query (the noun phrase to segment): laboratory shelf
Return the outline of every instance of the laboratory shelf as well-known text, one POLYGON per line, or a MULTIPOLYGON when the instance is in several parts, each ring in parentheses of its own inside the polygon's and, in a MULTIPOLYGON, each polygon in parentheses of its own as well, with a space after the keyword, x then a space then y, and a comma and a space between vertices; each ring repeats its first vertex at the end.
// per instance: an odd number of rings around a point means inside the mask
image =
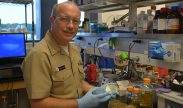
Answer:
POLYGON ((183 40, 183 34, 144 34, 146 33, 142 34, 128 33, 91 33, 83 32, 79 32, 78 31, 77 36, 88 37, 109 37, 124 38, 131 38, 146 39, 150 39, 148 40, 152 39, 156 39, 167 40, 174 41, 172 40, 179 41, 183 40))
POLYGON ((139 7, 141 7, 157 4, 164 4, 182 1, 183 0, 95 0, 95 2, 90 3, 82 5, 79 6, 81 10, 86 12, 87 11, 92 11, 103 12, 112 11, 124 9, 128 9, 129 8, 129 4, 133 3, 137 3, 135 4, 139 7))
POLYGON ((102 37, 132 37, 136 36, 132 33, 91 33, 83 32, 79 32, 78 31, 77 36, 89 37, 93 37, 97 36, 102 37))

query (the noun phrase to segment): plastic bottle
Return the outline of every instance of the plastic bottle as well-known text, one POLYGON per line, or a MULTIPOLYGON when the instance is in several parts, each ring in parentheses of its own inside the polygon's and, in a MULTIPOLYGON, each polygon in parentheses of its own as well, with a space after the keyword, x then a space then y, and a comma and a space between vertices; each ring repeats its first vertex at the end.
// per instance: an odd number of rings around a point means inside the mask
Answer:
POLYGON ((89 26, 90 30, 90 33, 97 33, 97 24, 95 23, 90 23, 90 28, 89 26))
POLYGON ((147 33, 148 29, 148 18, 147 14, 146 14, 142 16, 142 20, 143 28, 143 33, 147 33))
POLYGON ((94 64, 88 64, 87 67, 87 73, 86 77, 88 81, 95 83, 97 78, 96 65, 94 64))
POLYGON ((128 86, 127 88, 126 99, 126 103, 129 104, 131 103, 132 92, 133 90, 133 86, 128 86))
POLYGON ((160 76, 158 79, 158 83, 161 87, 162 85, 162 78, 160 76))
POLYGON ((141 89, 139 88, 133 88, 133 94, 131 100, 132 98, 131 105, 132 105, 136 107, 136 108, 140 108, 140 95, 141 89))
POLYGON ((146 16, 145 11, 141 11, 139 15, 137 17, 137 33, 140 34, 145 33, 143 29, 147 28, 147 21, 146 20, 147 16, 146 18, 147 14, 146 16))
MULTIPOLYGON (((156 72, 154 72, 151 80, 153 80, 151 81, 153 85, 153 87, 155 89, 161 87, 161 85, 158 83, 158 78, 159 78, 159 72, 156 71, 156 72)), ((155 92, 154 92, 155 93, 155 92)), ((155 94, 154 95, 155 95, 155 94)))
POLYGON ((153 100, 153 88, 151 84, 151 79, 149 78, 144 78, 144 82, 141 87, 141 91, 140 106, 142 108, 152 108, 153 100))
POLYGON ((84 18, 84 20, 82 24, 84 32, 89 32, 89 19, 88 18, 84 18))
POLYGON ((156 5, 151 5, 152 14, 155 15, 156 13, 156 5))
POLYGON ((180 28, 180 33, 183 33, 183 8, 180 8, 179 10, 180 16, 181 14, 180 25, 181 25, 180 28))
POLYGON ((153 10, 149 9, 147 11, 147 28, 146 33, 153 33, 153 24, 154 14, 153 16, 152 11, 153 10))
POLYGON ((153 32, 154 34, 158 33, 158 19, 160 14, 160 10, 157 10, 153 20, 153 32))
POLYGON ((159 72, 154 72, 153 78, 152 82, 155 83, 159 84, 158 83, 159 72))
POLYGON ((166 8, 161 8, 160 13, 158 20, 158 33, 161 34, 165 34, 166 32, 166 21, 167 15, 166 8))
POLYGON ((165 75, 165 86, 166 88, 170 88, 170 78, 168 74, 166 77, 165 75))
POLYGON ((141 79, 144 79, 147 75, 147 65, 141 65, 141 70, 142 74, 141 75, 141 79))
POLYGON ((154 72, 153 67, 154 66, 147 66, 146 70, 146 74, 148 78, 152 78, 154 72))
POLYGON ((165 88, 166 85, 165 84, 165 74, 162 74, 162 84, 165 88))
POLYGON ((178 13, 179 7, 177 6, 172 6, 171 9, 170 13, 167 15, 167 31, 166 32, 170 34, 176 34, 180 33, 180 14, 178 13))

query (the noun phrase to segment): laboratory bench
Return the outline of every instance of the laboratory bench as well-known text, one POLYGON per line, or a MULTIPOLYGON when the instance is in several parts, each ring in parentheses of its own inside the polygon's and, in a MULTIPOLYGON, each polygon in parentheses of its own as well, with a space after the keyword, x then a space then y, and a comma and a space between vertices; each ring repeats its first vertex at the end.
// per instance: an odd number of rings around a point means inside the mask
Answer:
POLYGON ((7 106, 7 108, 29 108, 29 102, 27 94, 25 87, 25 84, 23 80, 22 81, 18 81, 2 82, 0 84, 0 108, 5 108, 3 107, 5 103, 7 106))
POLYGON ((12 65, 1 65, 0 68, 0 108, 4 108, 5 104, 6 106, 6 108, 29 108, 29 102, 27 94, 25 87, 25 82, 23 80, 23 76, 20 67, 20 65, 15 65, 16 64, 12 65))
POLYGON ((15 81, 11 82, 4 82, 0 83, 0 91, 4 91, 13 89, 13 90, 17 89, 21 89, 25 88, 25 84, 24 81, 15 81))
POLYGON ((172 91, 169 93, 160 93, 156 96, 158 96, 158 108, 183 108, 183 94, 182 94, 179 92, 172 91))

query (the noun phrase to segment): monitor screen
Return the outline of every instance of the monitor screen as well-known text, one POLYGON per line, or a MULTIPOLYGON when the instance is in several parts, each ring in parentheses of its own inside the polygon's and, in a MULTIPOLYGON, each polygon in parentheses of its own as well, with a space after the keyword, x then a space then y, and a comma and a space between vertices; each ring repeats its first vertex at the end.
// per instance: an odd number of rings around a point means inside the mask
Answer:
POLYGON ((10 58, 21 57, 25 57, 26 53, 25 38, 25 37, 24 33, 0 33, 0 58, 10 58))

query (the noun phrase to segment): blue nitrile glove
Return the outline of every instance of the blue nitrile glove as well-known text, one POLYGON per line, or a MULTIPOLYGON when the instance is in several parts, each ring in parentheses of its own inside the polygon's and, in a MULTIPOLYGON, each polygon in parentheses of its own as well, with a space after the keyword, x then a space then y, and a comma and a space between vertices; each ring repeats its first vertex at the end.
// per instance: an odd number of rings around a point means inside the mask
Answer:
POLYGON ((119 93, 114 92, 116 93, 110 93, 110 94, 112 98, 116 98, 118 94, 119 93))
POLYGON ((153 51, 153 56, 155 56, 155 57, 163 59, 163 57, 165 54, 165 50, 161 47, 158 48, 154 50, 153 51))
MULTIPOLYGON (((105 90, 105 89, 107 85, 102 85, 101 87, 97 87, 95 91, 93 91, 93 94, 99 94, 107 92, 105 90)), ((112 98, 116 98, 116 96, 120 93, 116 92, 111 92, 108 94, 110 94, 112 98)))
POLYGON ((95 87, 97 88, 93 91, 93 94, 100 94, 105 93, 105 90, 103 86, 99 87, 95 87))
MULTIPOLYGON (((93 94, 99 94, 107 92, 105 91, 105 87, 103 87, 106 85, 104 85, 100 87, 96 87, 98 88, 94 91, 93 90, 93 94)), ((116 97, 118 93, 114 92, 116 93, 109 93, 111 96, 111 98, 116 98, 116 97)))
POLYGON ((99 104, 107 101, 111 99, 111 95, 110 94, 105 92, 104 93, 96 92, 99 90, 100 92, 101 88, 97 87, 90 89, 82 98, 78 99, 78 108, 94 108, 99 105, 99 104), (97 94, 98 93, 100 94, 97 94))

